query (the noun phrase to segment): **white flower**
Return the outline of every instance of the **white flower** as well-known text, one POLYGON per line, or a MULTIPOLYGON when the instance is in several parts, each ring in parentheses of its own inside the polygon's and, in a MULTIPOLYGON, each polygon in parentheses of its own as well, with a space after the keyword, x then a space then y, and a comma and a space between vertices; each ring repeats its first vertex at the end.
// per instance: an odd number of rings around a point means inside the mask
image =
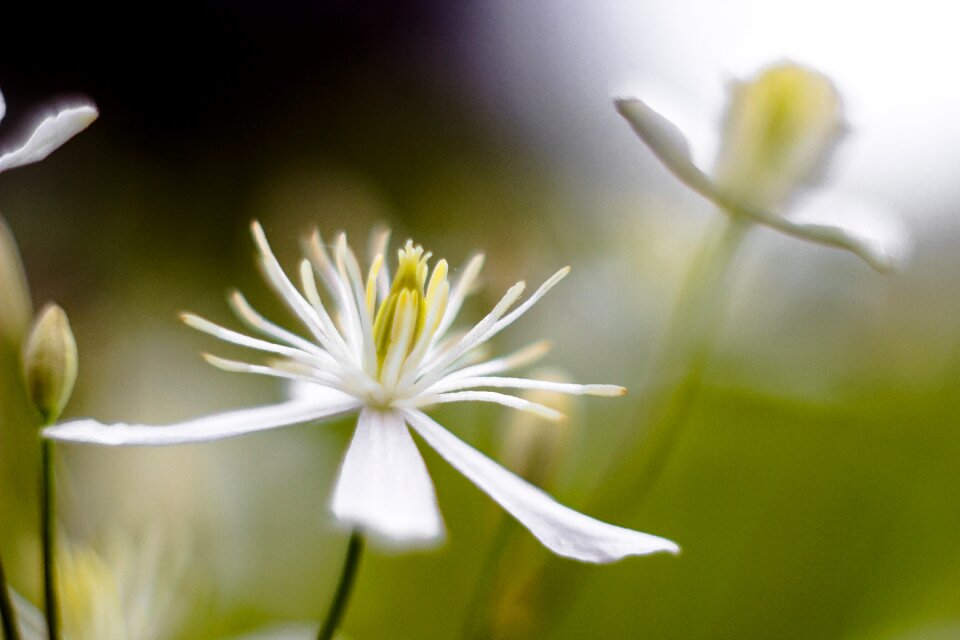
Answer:
MULTIPOLYGON (((65 108, 43 119, 34 129, 30 136, 21 146, 0 154, 0 172, 13 168, 43 160, 53 151, 88 126, 97 118, 98 113, 94 105, 84 104, 74 107, 65 108)), ((2 93, 0 94, 0 121, 5 116, 6 106, 2 93)))
MULTIPOLYGON (((773 228, 785 234, 853 252, 879 271, 894 270, 908 258, 910 248, 907 234, 897 220, 879 208, 863 216, 866 205, 862 200, 849 209, 850 198, 828 194, 804 194, 799 202, 793 203, 800 189, 816 178, 843 128, 841 99, 832 83, 822 74, 794 63, 781 63, 764 70, 754 79, 734 84, 712 177, 693 159, 702 157, 701 149, 691 150, 689 141, 675 124, 640 98, 616 98, 615 107, 658 158, 682 182, 730 214, 773 228)), ((717 147, 705 141, 704 146, 717 147)))
POLYGON ((311 341, 275 325, 254 311, 240 293, 231 294, 230 303, 241 321, 266 340, 239 333, 190 314, 183 316, 188 325, 226 341, 273 355, 266 365, 232 361, 208 355, 207 360, 222 369, 284 378, 296 382, 290 401, 224 413, 163 427, 124 424, 106 425, 87 419, 47 428, 43 435, 57 440, 108 445, 165 445, 209 441, 359 411, 358 425, 340 470, 330 509, 338 519, 388 542, 410 545, 439 541, 445 531, 431 480, 408 426, 460 472, 498 502, 554 553, 587 562, 611 562, 627 556, 679 549, 672 541, 601 522, 569 509, 464 443, 424 413, 425 406, 464 401, 492 402, 559 420, 560 412, 502 391, 506 389, 541 389, 566 393, 615 396, 625 392, 618 386, 567 384, 498 375, 534 360, 545 352, 545 344, 537 343, 508 356, 482 361, 478 349, 528 310, 569 272, 566 267, 545 282, 533 295, 511 310, 524 291, 524 282, 516 283, 484 318, 465 333, 448 332, 482 267, 482 256, 471 258, 452 288, 447 279, 447 262, 439 260, 427 282, 429 253, 409 241, 399 252, 399 267, 391 285, 384 256, 388 238, 385 233, 375 238, 372 264, 364 281, 358 261, 341 233, 330 256, 317 232, 311 236, 299 269, 303 293, 289 280, 271 251, 260 224, 251 227, 266 280, 310 333, 311 341), (319 276, 331 298, 322 301, 315 277, 319 276))

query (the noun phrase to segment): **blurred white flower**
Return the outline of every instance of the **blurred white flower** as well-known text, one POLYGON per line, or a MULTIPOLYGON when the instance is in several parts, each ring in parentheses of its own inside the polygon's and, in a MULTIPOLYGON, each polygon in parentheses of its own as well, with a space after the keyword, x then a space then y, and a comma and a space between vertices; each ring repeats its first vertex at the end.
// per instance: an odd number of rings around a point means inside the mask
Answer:
MULTIPOLYGON (((61 599, 60 604, 64 640, 163 640, 177 636, 188 608, 189 597, 185 596, 182 585, 188 557, 183 545, 163 544, 159 536, 151 535, 136 543, 126 538, 113 540, 102 552, 87 546, 75 544, 65 545, 58 555, 58 581, 61 599)), ((18 594, 12 593, 24 640, 44 640, 48 637, 46 623, 41 612, 18 594)))
MULTIPOLYGON (((43 160, 53 151, 92 123, 98 117, 98 110, 91 104, 82 104, 78 106, 65 108, 45 118, 35 127, 26 141, 18 147, 0 154, 0 172, 13 168, 43 160)), ((2 120, 7 109, 2 93, 0 93, 0 120, 2 120)))
POLYGON ((167 445, 214 440, 359 411, 357 427, 341 469, 332 500, 331 510, 339 520, 389 543, 419 546, 439 540, 445 531, 430 477, 408 429, 409 425, 448 462, 499 503, 554 553, 587 562, 611 562, 627 556, 679 549, 669 540, 600 522, 557 503, 544 492, 511 473, 455 437, 423 412, 424 407, 441 403, 469 401, 492 402, 557 420, 563 416, 551 408, 499 391, 512 388, 607 396, 622 395, 623 388, 611 385, 579 385, 497 375, 535 360, 547 350, 541 342, 507 356, 483 361, 477 349, 521 316, 568 273, 568 267, 558 272, 512 312, 525 287, 522 281, 510 288, 493 310, 467 332, 448 333, 483 264, 480 255, 468 261, 454 287, 447 282, 447 261, 438 261, 428 282, 428 254, 410 241, 398 252, 399 266, 391 285, 384 257, 388 240, 386 232, 374 238, 372 262, 365 283, 357 259, 341 233, 330 256, 318 232, 310 237, 300 269, 303 294, 290 281, 271 251, 260 225, 254 222, 252 230, 267 281, 311 334, 310 341, 273 324, 254 311, 238 291, 229 299, 240 320, 269 341, 228 330, 191 314, 183 317, 189 325, 225 341, 274 355, 266 365, 232 361, 208 355, 206 360, 223 369, 278 377, 295 381, 293 398, 281 403, 218 414, 168 426, 105 425, 86 419, 45 429, 48 439, 106 445, 167 445), (318 274, 331 297, 324 303, 316 286, 318 274))
POLYGON ((906 231, 889 214, 873 209, 868 216, 862 215, 867 204, 860 202, 851 215, 836 207, 837 197, 805 197, 796 208, 792 206, 801 189, 816 179, 844 127, 840 97, 830 80, 820 73, 793 63, 781 63, 765 69, 753 80, 734 83, 712 176, 699 166, 694 159, 702 156, 675 124, 643 100, 631 97, 615 99, 616 108, 665 166, 684 183, 730 214, 771 227, 788 235, 851 251, 880 272, 895 269, 909 257, 909 241, 906 231))

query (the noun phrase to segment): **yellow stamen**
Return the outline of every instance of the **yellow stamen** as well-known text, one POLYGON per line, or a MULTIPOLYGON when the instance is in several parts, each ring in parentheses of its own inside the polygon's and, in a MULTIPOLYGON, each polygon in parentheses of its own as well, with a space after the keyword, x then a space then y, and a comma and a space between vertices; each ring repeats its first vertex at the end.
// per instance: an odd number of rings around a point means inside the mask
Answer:
MULTIPOLYGON (((440 285, 446 282, 446 261, 439 262, 430 281, 429 289, 425 292, 429 270, 427 264, 431 254, 409 240, 398 252, 398 268, 389 292, 376 314, 373 329, 379 375, 383 373, 385 363, 392 350, 391 365, 398 366, 414 347, 425 330, 429 332, 434 331, 439 320, 435 319, 432 327, 425 327, 429 307, 438 304, 446 305, 446 296, 439 293, 447 288, 440 285), (402 353, 396 353, 397 347, 402 347, 402 353), (407 327, 412 320, 412 331, 407 327)), ((367 286, 367 300, 370 305, 375 277, 375 270, 371 268, 371 274, 367 286)))

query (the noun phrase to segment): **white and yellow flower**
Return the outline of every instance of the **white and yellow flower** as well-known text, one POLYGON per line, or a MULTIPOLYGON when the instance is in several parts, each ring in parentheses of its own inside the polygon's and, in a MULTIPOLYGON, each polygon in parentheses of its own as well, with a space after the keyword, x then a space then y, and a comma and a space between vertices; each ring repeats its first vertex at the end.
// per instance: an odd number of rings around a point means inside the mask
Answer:
POLYGON ((299 270, 302 293, 290 280, 274 257, 260 224, 253 223, 252 232, 267 281, 309 332, 310 340, 277 326, 257 313, 239 292, 231 295, 230 303, 243 324, 266 340, 230 330, 193 315, 184 315, 186 324, 226 341, 272 355, 268 364, 249 364, 206 355, 208 361, 222 369, 277 377, 294 381, 292 398, 281 403, 218 414, 163 427, 76 421, 45 429, 46 438, 104 445, 168 445, 215 440, 359 411, 357 427, 339 473, 331 504, 332 513, 341 521, 385 541, 405 545, 422 545, 438 541, 445 532, 431 480, 408 426, 460 472, 499 503, 556 554, 587 562, 601 563, 659 551, 678 552, 678 546, 669 540, 601 522, 569 509, 467 445, 423 412, 430 405, 463 401, 492 402, 557 420, 563 416, 549 407, 506 393, 505 389, 534 389, 603 396, 621 396, 624 388, 611 385, 579 385, 500 375, 535 360, 547 347, 539 342, 505 357, 481 361, 478 349, 526 312, 568 273, 568 267, 559 271, 516 307, 526 285, 516 283, 481 321, 465 332, 449 332, 482 267, 482 256, 472 258, 451 287, 446 260, 429 267, 430 254, 409 241, 398 253, 399 265, 391 284, 385 257, 388 235, 375 237, 372 263, 364 280, 358 260, 341 233, 329 253, 318 233, 311 235, 299 270), (316 284, 318 276, 330 296, 324 301, 316 284))
MULTIPOLYGON (((853 252, 878 271, 897 269, 908 257, 910 246, 906 232, 895 218, 861 199, 825 190, 804 191, 818 174, 844 129, 842 99, 831 81, 821 73, 797 64, 786 62, 762 70, 755 78, 733 84, 719 142, 700 140, 704 147, 720 147, 710 174, 696 163, 706 154, 704 149, 691 149, 690 141, 673 122, 641 98, 628 97, 615 99, 615 107, 668 170, 681 181, 731 215, 775 229, 788 235, 853 252)), ((701 139, 711 135, 699 129, 701 139)))

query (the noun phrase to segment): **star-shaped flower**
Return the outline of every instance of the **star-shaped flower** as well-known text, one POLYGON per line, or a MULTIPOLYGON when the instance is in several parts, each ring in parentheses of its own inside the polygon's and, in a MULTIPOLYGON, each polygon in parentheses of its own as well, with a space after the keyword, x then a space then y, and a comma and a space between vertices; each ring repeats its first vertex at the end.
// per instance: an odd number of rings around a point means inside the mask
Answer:
MULTIPOLYGON (((13 168, 43 160, 53 151, 92 123, 97 117, 98 113, 95 107, 89 104, 83 104, 78 106, 65 108, 43 119, 34 129, 30 136, 21 146, 0 154, 0 172, 13 168)), ((0 92, 0 121, 6 113, 6 104, 0 92)))
MULTIPOLYGON (((720 148, 710 174, 696 163, 705 153, 705 149, 691 148, 690 141, 674 123, 641 98, 627 97, 614 100, 618 111, 668 170, 684 183, 731 215, 764 225, 791 236, 850 251, 881 272, 897 268, 909 257, 909 238, 897 220, 857 198, 821 190, 803 190, 817 176, 844 129, 842 103, 833 83, 824 75, 795 63, 780 63, 763 70, 753 79, 734 83, 719 142, 699 140, 704 148, 720 148)), ((700 130, 700 138, 712 137, 710 133, 700 130)))
POLYGON ((563 416, 551 408, 505 393, 504 389, 537 389, 602 396, 622 395, 622 386, 560 383, 499 375, 530 362, 544 353, 545 345, 539 342, 505 357, 483 360, 478 349, 527 311, 569 272, 568 267, 559 271, 517 307, 525 283, 516 283, 483 319, 466 332, 449 332, 482 267, 482 256, 471 258, 451 288, 446 261, 440 260, 429 273, 430 254, 409 241, 398 252, 399 265, 391 284, 384 256, 389 236, 382 234, 375 239, 372 263, 364 281, 358 261, 341 233, 330 254, 317 232, 310 237, 300 269, 302 292, 288 278, 272 252, 260 224, 253 223, 252 230, 266 280, 309 332, 310 340, 278 326, 257 313, 240 293, 234 292, 229 301, 240 320, 263 339, 240 333, 187 313, 185 323, 225 341, 270 354, 268 364, 254 364, 207 356, 207 360, 221 369, 267 375, 294 381, 292 398, 282 403, 223 413, 164 427, 120 424, 104 425, 88 419, 46 428, 44 436, 58 440, 109 445, 168 445, 214 440, 359 411, 357 426, 339 474, 331 504, 332 513, 341 521, 387 541, 408 545, 427 544, 441 539, 444 529, 431 480, 408 427, 472 482, 498 502, 554 553, 582 561, 604 563, 628 556, 679 550, 672 541, 598 521, 568 508, 467 445, 423 412, 426 407, 442 403, 473 401, 496 403, 556 420, 563 416), (319 276, 329 296, 322 299, 316 280, 319 276))

